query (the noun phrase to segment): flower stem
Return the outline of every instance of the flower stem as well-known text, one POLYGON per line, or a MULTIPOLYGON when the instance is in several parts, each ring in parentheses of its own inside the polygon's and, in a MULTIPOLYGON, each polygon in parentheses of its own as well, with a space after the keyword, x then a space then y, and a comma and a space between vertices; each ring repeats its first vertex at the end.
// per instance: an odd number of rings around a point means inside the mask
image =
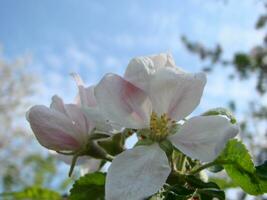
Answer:
POLYGON ((69 172, 69 177, 71 177, 73 171, 77 160, 78 159, 78 155, 74 155, 72 161, 71 166, 69 172))
POLYGON ((108 161, 113 162, 111 161, 115 158, 112 156, 107 154, 105 157, 105 160, 108 161))
POLYGON ((203 165, 198 168, 194 169, 189 172, 189 174, 193 175, 196 174, 205 169, 218 164, 217 162, 213 161, 214 162, 210 162, 203 165))

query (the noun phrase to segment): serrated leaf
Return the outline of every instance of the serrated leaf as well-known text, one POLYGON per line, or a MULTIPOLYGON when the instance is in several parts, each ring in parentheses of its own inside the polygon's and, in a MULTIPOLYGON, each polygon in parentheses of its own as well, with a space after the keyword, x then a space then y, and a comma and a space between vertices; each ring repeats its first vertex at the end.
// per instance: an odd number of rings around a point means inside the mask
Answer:
POLYGON ((0 196, 1 196, 5 197, 5 199, 9 199, 24 200, 60 200, 62 199, 60 194, 54 191, 48 189, 36 187, 28 187, 21 191, 17 192, 4 193, 0 194, 0 196))
POLYGON ((215 160, 219 163, 223 164, 224 167, 227 173, 234 183, 241 187, 244 191, 252 195, 259 195, 264 193, 267 192, 267 181, 262 180, 256 173, 256 169, 254 165, 251 157, 249 153, 244 144, 236 139, 231 139, 228 143, 226 147, 219 157, 215 160))
POLYGON ((74 183, 74 184, 71 190, 70 191, 70 200, 89 200, 87 199, 94 200, 104 200, 105 192, 104 186, 105 184, 105 174, 100 172, 96 172, 94 173, 88 174, 82 177, 74 183))

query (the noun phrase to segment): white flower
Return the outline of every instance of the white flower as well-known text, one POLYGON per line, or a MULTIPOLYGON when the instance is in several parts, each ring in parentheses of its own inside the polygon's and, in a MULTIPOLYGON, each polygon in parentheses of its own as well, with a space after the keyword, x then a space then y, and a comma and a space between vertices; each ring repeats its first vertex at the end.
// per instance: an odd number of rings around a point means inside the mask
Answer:
POLYGON ((102 116, 126 128, 139 129, 146 129, 150 130, 150 138, 156 142, 152 145, 148 146, 139 146, 124 152, 117 156, 113 161, 108 171, 106 183, 106 200, 142 200, 157 192, 164 184, 171 170, 166 156, 163 150, 159 147, 158 142, 168 138, 172 144, 188 156, 205 162, 214 160, 224 147, 227 141, 238 133, 238 127, 232 124, 225 118, 221 116, 202 116, 191 118, 182 125, 176 134, 170 135, 174 122, 182 120, 192 112, 199 103, 206 83, 206 77, 204 73, 199 73, 195 74, 187 73, 176 67, 171 55, 167 54, 161 54, 155 56, 141 57, 133 59, 129 64, 124 78, 114 74, 107 74, 94 89, 95 96, 102 116))

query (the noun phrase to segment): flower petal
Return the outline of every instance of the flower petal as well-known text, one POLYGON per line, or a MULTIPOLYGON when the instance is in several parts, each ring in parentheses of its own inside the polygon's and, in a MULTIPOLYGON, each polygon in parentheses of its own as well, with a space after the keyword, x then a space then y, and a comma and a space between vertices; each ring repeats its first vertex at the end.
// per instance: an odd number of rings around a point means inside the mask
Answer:
POLYGON ((95 107, 97 104, 94 94, 94 88, 95 86, 86 87, 85 88, 84 83, 80 76, 76 73, 72 73, 71 75, 72 75, 77 85, 79 90, 79 94, 76 99, 78 105, 88 106, 91 107, 95 107))
POLYGON ((204 73, 191 74, 189 73, 178 73, 174 70, 170 68, 160 68, 151 78, 151 82, 149 90, 149 96, 152 102, 153 109, 157 114, 161 115, 167 113, 169 117, 175 120, 181 120, 192 112, 199 103, 203 92, 204 87, 206 83, 206 77, 204 73))
POLYGON ((127 67, 124 77, 133 84, 147 92, 149 89, 151 82, 150 84, 150 79, 156 71, 162 68, 171 68, 177 72, 178 73, 183 73, 183 71, 177 67, 176 68, 174 60, 171 54, 165 53, 160 53, 162 54, 148 56, 140 57, 135 58, 130 61, 127 67))
POLYGON ((74 104, 64 104, 62 99, 56 95, 52 97, 52 102, 50 106, 50 108, 62 113, 72 121, 74 126, 76 126, 84 136, 84 139, 85 141, 89 133, 93 130, 95 126, 91 119, 90 121, 88 118, 78 106, 74 104))
POLYGON ((85 161, 87 162, 84 162, 81 166, 81 171, 80 169, 81 176, 85 175, 85 174, 97 171, 100 167, 101 163, 101 160, 92 158, 90 158, 85 161))
POLYGON ((125 80, 119 76, 114 74, 106 74, 100 82, 95 88, 95 94, 100 111, 103 112, 104 119, 108 119, 121 125, 127 128, 143 128, 149 126, 150 117, 152 110, 151 103, 146 94, 140 89, 129 82, 125 80))
POLYGON ((99 131, 105 132, 106 134, 110 135, 110 133, 114 130, 115 126, 114 128, 107 120, 106 121, 102 113, 98 107, 90 107, 86 106, 82 108, 87 116, 92 120, 94 121, 96 129, 99 131))
POLYGON ((142 200, 157 192, 161 188, 165 182, 171 171, 166 155, 163 150, 161 150, 158 144, 154 144, 150 146, 139 146, 132 149, 126 151, 118 155, 113 161, 109 169, 107 174, 106 185, 106 200, 142 200))
POLYGON ((59 96, 55 95, 52 97, 52 101, 50 105, 50 108, 62 113, 62 114, 66 114, 64 115, 68 116, 66 111, 65 106, 63 101, 59 96))
POLYGON ((28 112, 28 120, 35 135, 40 144, 49 149, 57 151, 70 150, 77 150, 81 148, 85 140, 81 136, 80 131, 73 125, 72 121, 63 114, 55 110, 50 109, 45 106, 38 105, 31 108, 28 112))
POLYGON ((204 162, 208 162, 214 160, 223 149, 225 145, 229 139, 234 137, 238 134, 239 130, 238 126, 231 124, 225 117, 219 116, 200 116, 189 119, 176 134, 169 137, 170 141, 180 150, 185 154, 191 158, 198 159, 204 162))
POLYGON ((83 110, 76 105, 74 104, 66 104, 65 107, 68 115, 71 119, 73 121, 73 125, 77 127, 80 131, 83 136, 85 141, 88 137, 88 136, 95 127, 95 122, 94 124, 93 120, 89 119, 85 113, 84 114, 83 110))

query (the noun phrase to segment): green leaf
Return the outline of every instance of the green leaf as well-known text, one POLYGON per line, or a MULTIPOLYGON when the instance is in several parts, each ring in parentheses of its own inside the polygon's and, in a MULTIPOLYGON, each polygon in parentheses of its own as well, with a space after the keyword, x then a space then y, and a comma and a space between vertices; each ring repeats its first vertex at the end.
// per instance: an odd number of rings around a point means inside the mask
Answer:
POLYGON ((211 188, 220 189, 219 187, 216 183, 210 182, 206 183, 208 182, 204 182, 196 177, 192 175, 188 175, 190 176, 186 176, 186 180, 189 185, 195 188, 202 189, 207 188, 211 188))
POLYGON ((224 191, 216 189, 202 189, 198 190, 198 192, 199 196, 200 194, 200 199, 203 200, 214 200, 212 199, 216 198, 220 200, 225 200, 225 195, 224 191))
POLYGON ((26 188, 23 190, 18 192, 4 193, 0 194, 0 196, 2 196, 6 198, 4 199, 25 200, 62 200, 61 195, 54 191, 48 189, 36 187, 28 187, 30 188, 26 188))
POLYGON ((244 191, 252 195, 259 195, 264 193, 267 192, 267 181, 266 181, 262 179, 257 175, 255 166, 254 165, 250 155, 244 144, 236 139, 231 139, 228 143, 226 147, 219 157, 217 158, 216 162, 223 164, 224 167, 227 173, 234 183, 241 187, 244 191))
POLYGON ((259 177, 263 179, 266 179, 267 181, 267 160, 261 165, 256 167, 256 172, 259 177))
POLYGON ((219 108, 221 107, 217 108, 216 108, 209 110, 201 115, 204 115, 202 116, 218 115, 223 115, 230 119, 231 123, 234 124, 235 124, 237 120, 236 119, 232 113, 228 110, 224 108, 219 108))
POLYGON ((208 181, 214 182, 222 189, 234 188, 239 187, 230 180, 227 180, 223 178, 218 178, 212 177, 208 179, 210 180, 208 181))
POLYGON ((211 172, 216 173, 222 171, 224 169, 223 166, 219 165, 215 165, 210 167, 207 169, 211 172))
POLYGON ((104 190, 105 180, 105 174, 100 172, 96 172, 94 173, 88 174, 82 177, 74 183, 74 184, 71 190, 70 191, 70 200, 89 200, 87 199, 94 200, 104 200, 105 192, 104 194, 105 188, 104 190))
POLYGON ((179 184, 175 184, 177 185, 169 186, 167 187, 166 191, 163 192, 164 198, 164 200, 186 200, 190 198, 195 191, 194 189, 187 188, 179 184))

